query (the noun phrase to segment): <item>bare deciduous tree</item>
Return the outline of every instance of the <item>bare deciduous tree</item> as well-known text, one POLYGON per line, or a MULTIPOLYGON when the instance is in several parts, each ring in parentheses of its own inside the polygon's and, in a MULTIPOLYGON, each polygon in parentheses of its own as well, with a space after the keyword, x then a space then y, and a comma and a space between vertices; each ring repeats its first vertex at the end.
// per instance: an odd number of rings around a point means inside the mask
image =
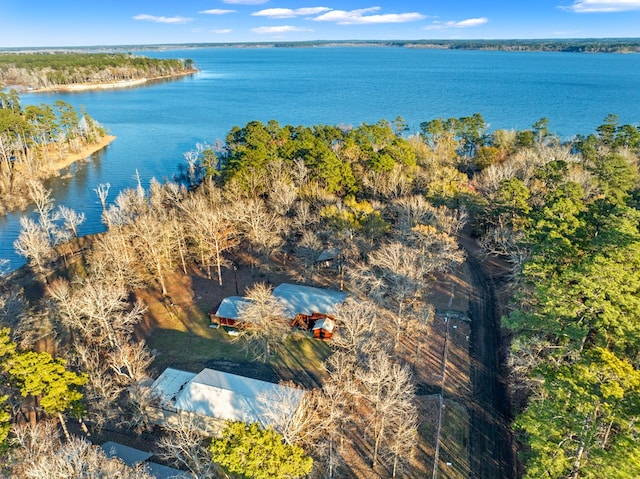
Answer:
POLYGON ((291 177, 290 169, 290 165, 281 159, 275 159, 268 164, 267 169, 267 173, 269 177, 269 182, 267 186, 268 200, 268 205, 277 213, 282 216, 287 215, 298 196, 297 189, 291 177))
POLYGON ((286 383, 287 388, 282 388, 259 394, 257 400, 261 407, 261 414, 264 420, 274 428, 289 445, 297 445, 303 447, 313 445, 317 439, 318 429, 322 427, 323 418, 319 417, 318 404, 318 398, 314 391, 306 391, 286 383))
POLYGON ((129 337, 134 327, 142 318, 145 308, 141 303, 137 303, 131 308, 127 300, 127 292, 119 286, 100 283, 88 280, 73 289, 66 280, 55 280, 48 289, 48 293, 56 302, 62 322, 69 328, 82 334, 86 341, 91 343, 107 345, 111 348, 117 348, 121 343, 121 337, 129 337))
POLYGON ((40 479, 45 477, 49 479, 64 479, 68 478, 81 479, 111 478, 132 479, 152 479, 154 476, 147 472, 144 466, 130 467, 120 460, 107 457, 104 451, 98 446, 93 445, 85 440, 75 437, 66 442, 61 441, 54 426, 49 423, 40 423, 34 426, 23 426, 14 428, 14 438, 16 447, 11 453, 11 463, 12 477, 19 477, 27 479, 40 479))
POLYGON ((206 442, 207 438, 201 435, 197 426, 193 420, 193 416, 179 415, 176 422, 167 423, 163 427, 165 433, 158 442, 161 458, 181 468, 186 468, 195 479, 206 479, 218 477, 215 465, 212 461, 206 442))
POLYGON ((273 353, 284 346, 285 342, 291 331, 286 311, 282 302, 272 294, 272 288, 263 283, 258 283, 248 290, 245 296, 248 300, 243 306, 240 311, 239 326, 237 340, 244 340, 247 348, 252 351, 256 359, 264 363, 268 361, 273 353))
POLYGON ((74 210, 63 205, 59 205, 54 216, 54 221, 59 219, 63 221, 64 230, 59 234, 60 241, 67 241, 78 236, 78 227, 85 221, 85 217, 84 213, 78 213, 74 210))
POLYGON ((21 231, 18 237, 14 242, 14 248, 18 254, 28 259, 30 265, 36 273, 42 277, 46 277, 50 271, 50 265, 56 256, 49 233, 44 227, 31 219, 26 217, 20 217, 21 231))
POLYGON ((158 281, 160 287, 163 295, 167 296, 167 290, 165 278, 168 270, 172 268, 174 251, 170 228, 166 222, 151 213, 147 213, 137 217, 135 221, 131 224, 131 230, 134 250, 139 254, 139 263, 146 266, 149 269, 150 277, 158 281))
POLYGON ((381 311, 373 302, 347 298, 338 308, 336 312, 336 329, 330 344, 332 348, 350 355, 354 361, 363 360, 380 349, 384 349, 387 342, 380 333, 379 316, 381 311))
POLYGON ((143 286, 144 282, 130 245, 130 234, 126 227, 111 227, 109 232, 96 238, 88 258, 88 266, 89 274, 93 280, 112 284, 124 289, 135 289, 143 286))
POLYGON ((407 426, 409 422, 415 424, 416 409, 413 400, 415 393, 412 377, 409 369, 393 362, 387 353, 381 350, 376 354, 369 357, 366 365, 358 370, 356 376, 361 387, 359 394, 369 406, 369 413, 366 417, 367 421, 367 428, 373 440, 371 461, 374 468, 378 465, 380 452, 384 443, 395 434, 395 430, 398 422, 403 421, 408 422, 403 427, 407 426))
POLYGON ((229 219, 238 225, 243 235, 256 250, 268 262, 271 254, 281 246, 284 240, 282 234, 286 228, 286 223, 285 218, 270 210, 266 206, 263 200, 256 198, 250 198, 244 201, 240 201, 228 210, 229 219))
POLYGON ((386 440, 386 446, 392 458, 392 478, 396 478, 402 467, 408 463, 412 458, 417 440, 418 417, 415 406, 404 409, 398 409, 392 420, 389 428, 393 431, 386 440))
POLYGON ((223 254, 236 246, 238 233, 237 229, 226 213, 222 198, 213 198, 211 194, 207 195, 196 193, 182 203, 180 209, 188 224, 188 236, 196 249, 196 253, 201 263, 207 270, 208 277, 211 278, 211 262, 212 258, 216 267, 219 285, 222 286, 222 267, 227 265, 223 254))

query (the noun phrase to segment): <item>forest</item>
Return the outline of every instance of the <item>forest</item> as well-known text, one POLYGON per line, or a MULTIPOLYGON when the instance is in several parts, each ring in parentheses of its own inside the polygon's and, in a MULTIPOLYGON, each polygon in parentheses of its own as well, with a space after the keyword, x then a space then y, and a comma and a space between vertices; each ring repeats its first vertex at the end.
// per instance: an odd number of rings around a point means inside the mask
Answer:
POLYGON ((44 52, 18 53, 0 52, 0 88, 9 87, 18 87, 38 90, 54 88, 76 84, 94 84, 146 78, 151 79, 175 76, 196 71, 192 60, 166 59, 155 59, 126 53, 84 53, 72 51, 46 51, 44 52))
POLYGON ((79 152, 89 145, 98 144, 106 135, 106 130, 82 109, 78 111, 71 105, 59 99, 53 106, 46 104, 22 106, 19 95, 15 89, 8 92, 0 92, 0 215, 10 210, 25 207, 30 201, 25 191, 35 188, 42 188, 42 180, 58 174, 60 163, 71 154, 79 152))
MULTIPOLYGON (((2 408, 0 434, 6 474, 22 477, 70 477, 83 477, 79 464, 64 462, 70 456, 98 471, 116 467, 85 441, 107 430, 156 438, 159 458, 195 477, 422 477, 433 472, 420 451, 425 440, 424 396, 416 389, 425 358, 422 348, 437 339, 429 335, 435 312, 429 296, 439 277, 464 273, 465 257, 471 253, 462 243, 471 240, 482 252, 482 258, 499 258, 506 280, 502 324, 514 430, 522 477, 623 478, 640 476, 640 280, 637 273, 640 265, 640 130, 610 114, 594 133, 563 142, 551 132, 545 117, 524 131, 490 130, 481 114, 457 118, 439 118, 423 122, 413 135, 402 118, 351 127, 322 125, 295 126, 255 121, 231 129, 222 143, 198 145, 186 154, 183 183, 158 183, 123 191, 110 204, 108 183, 96 186, 107 231, 90 239, 74 239, 77 221, 63 221, 47 189, 30 191, 40 217, 25 221, 15 248, 29 261, 21 292, 16 277, 5 277, 0 300, 0 367, 2 408), (322 277, 324 284, 350 293, 338 316, 336 333, 328 344, 303 408, 275 430, 230 422, 219 438, 208 439, 186 422, 159 430, 148 419, 148 380, 165 350, 147 345, 141 333, 149 314, 167 315, 176 300, 169 295, 176 277, 197 274, 222 287, 224 272, 238 270, 266 278, 293 271, 301 283, 322 277), (235 454, 253 440, 274 448, 269 465, 282 473, 268 476, 255 465, 266 458, 235 454), (321 271, 313 263, 326 250, 338 251, 336 265, 321 271), (161 314, 147 301, 152 291, 168 306, 161 314)), ((240 347, 252 365, 274 367, 308 340, 283 326, 267 280, 252 285, 245 293, 263 312, 241 317, 246 326, 234 339, 217 340, 207 348, 240 347)), ((147 471, 122 467, 118 477, 149 477, 147 471)), ((184 347, 196 354, 195 342, 184 347)))

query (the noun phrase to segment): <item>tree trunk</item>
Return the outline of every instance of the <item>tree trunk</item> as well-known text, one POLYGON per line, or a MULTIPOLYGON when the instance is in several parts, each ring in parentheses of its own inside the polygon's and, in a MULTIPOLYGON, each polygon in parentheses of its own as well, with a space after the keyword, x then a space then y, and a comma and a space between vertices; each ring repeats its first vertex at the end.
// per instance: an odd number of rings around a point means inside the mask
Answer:
POLYGON ((66 422, 62 413, 58 412, 57 415, 64 433, 67 442, 70 442, 71 439, 66 425, 66 422))
POLYGON ((216 248, 216 262, 217 272, 218 276, 219 286, 223 286, 222 276, 221 271, 221 261, 220 252, 218 248, 216 248))

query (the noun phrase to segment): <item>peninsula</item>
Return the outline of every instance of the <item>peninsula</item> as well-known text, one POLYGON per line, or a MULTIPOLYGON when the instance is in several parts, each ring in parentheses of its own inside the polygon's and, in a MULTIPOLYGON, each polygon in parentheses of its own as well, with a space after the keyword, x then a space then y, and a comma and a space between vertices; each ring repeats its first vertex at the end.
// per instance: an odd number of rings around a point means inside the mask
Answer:
POLYGON ((45 51, 28 53, 0 53, 0 88, 13 88, 20 91, 42 92, 59 91, 77 91, 91 89, 106 89, 138 86, 151 81, 174 78, 192 74, 197 71, 191 60, 171 59, 156 59, 131 54, 117 53, 82 53, 71 51, 45 51))
POLYGON ((78 111, 71 105, 61 100, 56 101, 53 106, 45 104, 21 106, 19 95, 15 89, 8 93, 0 92, 0 214, 16 209, 23 208, 32 200, 30 192, 48 178, 59 175, 61 170, 82 159, 86 158, 107 146, 115 137, 107 134, 106 130, 83 110, 78 111))

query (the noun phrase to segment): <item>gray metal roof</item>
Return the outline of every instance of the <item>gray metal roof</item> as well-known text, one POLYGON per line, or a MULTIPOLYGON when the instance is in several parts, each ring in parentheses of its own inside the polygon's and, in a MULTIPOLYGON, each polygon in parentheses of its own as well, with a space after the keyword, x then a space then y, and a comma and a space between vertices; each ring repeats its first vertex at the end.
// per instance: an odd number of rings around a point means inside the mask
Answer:
POLYGON ((220 305, 215 313, 216 316, 224 318, 232 319, 236 320, 240 318, 240 312, 242 308, 245 304, 247 304, 251 301, 241 296, 231 296, 223 299, 220 305))
POLYGON ((344 302, 348 295, 347 293, 329 289, 306 286, 287 283, 283 283, 273 289, 273 295, 282 300, 291 318, 299 314, 310 315, 315 312, 316 313, 332 315, 336 314, 337 307, 344 302))
MULTIPOLYGON (((167 404, 181 411, 190 412, 223 420, 238 420, 246 422, 258 422, 265 426, 271 422, 266 417, 266 409, 273 409, 274 402, 288 403, 295 408, 305 392, 294 388, 210 369, 204 369, 197 375, 174 369, 168 367, 152 385, 153 392, 160 396, 162 403, 167 404), (170 384, 180 384, 189 374, 192 378, 182 385, 177 395, 169 397, 161 397, 166 392, 172 396, 175 392, 175 387, 165 387, 170 384)), ((287 411, 288 415, 294 411, 287 411)))
POLYGON ((151 475, 155 476, 158 479, 189 479, 193 477, 191 475, 183 471, 153 462, 147 462, 147 467, 151 475))
POLYGON ((101 447, 104 451, 107 457, 112 458, 118 458, 126 464, 130 466, 134 466, 147 460, 154 454, 147 452, 112 441, 108 441, 101 445, 101 447))

